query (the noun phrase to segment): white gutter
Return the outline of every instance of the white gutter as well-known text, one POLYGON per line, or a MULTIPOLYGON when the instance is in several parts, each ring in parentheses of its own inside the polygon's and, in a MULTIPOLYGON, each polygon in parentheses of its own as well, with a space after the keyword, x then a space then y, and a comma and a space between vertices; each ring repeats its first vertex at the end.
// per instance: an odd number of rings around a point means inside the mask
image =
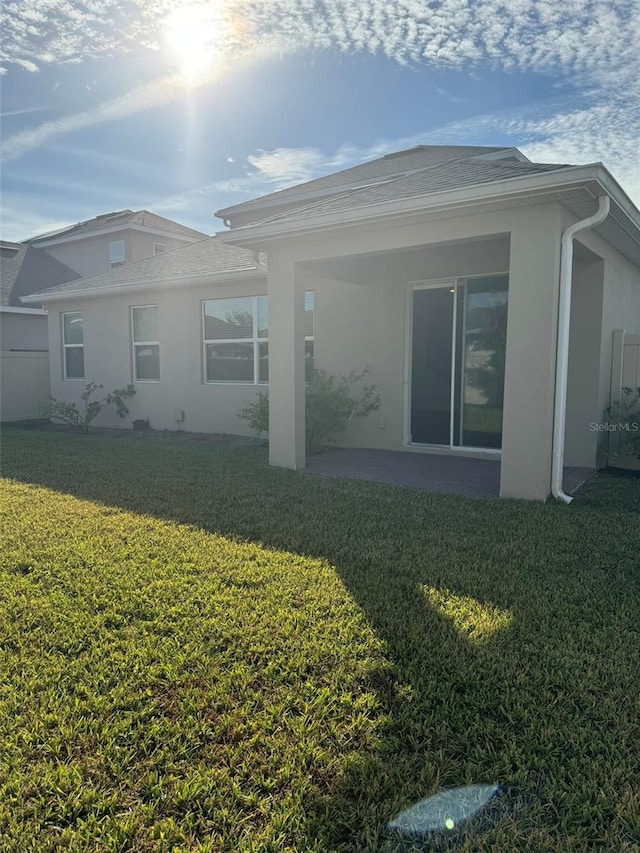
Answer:
POLYGON ((598 208, 595 214, 568 227, 562 235, 561 244, 558 327, 556 365, 554 416, 553 430, 552 495, 568 505, 573 499, 562 490, 565 437, 568 365, 573 257, 573 239, 576 234, 601 223, 607 217, 610 207, 609 195, 600 195, 598 201, 598 208))
POLYGON ((28 315, 35 316, 46 316, 47 312, 43 309, 25 308, 16 307, 10 306, 12 307, 0 307, 0 313, 7 313, 28 315))

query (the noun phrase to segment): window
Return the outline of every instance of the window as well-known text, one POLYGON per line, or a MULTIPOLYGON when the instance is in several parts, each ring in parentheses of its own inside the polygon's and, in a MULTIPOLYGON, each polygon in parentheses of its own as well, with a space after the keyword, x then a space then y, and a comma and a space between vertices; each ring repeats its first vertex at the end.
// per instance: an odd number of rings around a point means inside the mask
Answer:
MULTIPOLYGON (((266 296, 208 300, 203 303, 205 378, 205 382, 266 383, 269 379, 268 350, 269 327, 268 322, 268 301, 266 296)), ((305 313, 304 320, 306 361, 310 366, 313 356, 313 326, 314 294, 310 291, 305 293, 305 313)))
POLYGON ((109 257, 110 267, 113 268, 125 264, 125 243, 123 239, 109 242, 109 257))
POLYGON ((84 352, 83 329, 83 315, 79 312, 61 313, 62 325, 63 365, 64 379, 69 380, 84 379, 84 352))
POLYGON ((134 381, 160 381, 158 318, 158 306, 152 305, 131 307, 132 340, 133 346, 134 381))
POLYGON ((165 253, 167 250, 166 244, 155 242, 154 241, 153 248, 154 255, 165 253))

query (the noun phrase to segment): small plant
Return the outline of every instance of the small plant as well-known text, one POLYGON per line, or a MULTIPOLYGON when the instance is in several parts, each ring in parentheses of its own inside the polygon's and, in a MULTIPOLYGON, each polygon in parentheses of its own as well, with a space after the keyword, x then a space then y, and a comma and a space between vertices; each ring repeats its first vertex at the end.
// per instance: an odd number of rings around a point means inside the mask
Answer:
MULTIPOLYGON (((305 402, 306 448, 308 454, 317 454, 321 449, 324 442, 329 441, 332 433, 343 430, 353 418, 364 417, 380 408, 380 396, 374 384, 365 384, 368 368, 359 373, 352 372, 345 376, 337 377, 317 368, 312 368, 308 373, 305 402)), ((238 414, 255 432, 264 433, 269 432, 269 395, 261 391, 253 402, 245 406, 238 414)))
POLYGON ((116 407, 116 414, 123 419, 129 411, 125 404, 124 400, 136 394, 135 387, 131 383, 124 388, 114 390, 101 399, 91 399, 95 392, 103 388, 104 385, 89 381, 81 395, 81 405, 79 406, 74 402, 63 401, 50 397, 44 413, 46 417, 69 424, 70 426, 79 428, 81 432, 87 433, 91 424, 102 410, 114 402, 116 407))
POLYGON ((608 433, 617 435, 618 440, 609 452, 609 457, 612 461, 620 457, 632 457, 640 459, 640 388, 622 387, 623 399, 606 409, 608 433))

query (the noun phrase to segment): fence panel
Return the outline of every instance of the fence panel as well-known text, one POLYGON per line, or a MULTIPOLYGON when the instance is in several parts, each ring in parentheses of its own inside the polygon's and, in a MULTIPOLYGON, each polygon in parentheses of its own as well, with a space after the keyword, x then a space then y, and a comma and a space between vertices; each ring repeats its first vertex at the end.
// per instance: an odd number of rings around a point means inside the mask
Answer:
POLYGON ((36 419, 42 416, 44 406, 50 393, 49 356, 48 352, 24 351, 1 351, 0 356, 0 420, 4 422, 36 419))

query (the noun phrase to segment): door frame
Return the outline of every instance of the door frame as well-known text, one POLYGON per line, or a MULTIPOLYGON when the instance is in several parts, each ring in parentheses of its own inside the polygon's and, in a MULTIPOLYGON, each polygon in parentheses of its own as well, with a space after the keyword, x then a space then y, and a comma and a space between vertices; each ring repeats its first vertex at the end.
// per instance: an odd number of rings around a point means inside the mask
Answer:
MULTIPOLYGON (((413 281, 407 282, 405 293, 405 342, 404 365, 404 392, 403 445, 409 449, 422 452, 441 453, 452 455, 481 455, 497 458, 501 457, 501 449, 454 445, 455 371, 455 364, 458 341, 457 330, 457 316, 458 288, 464 286, 460 283, 476 278, 483 278, 493 276, 509 275, 509 270, 413 281), (445 287, 453 288, 454 292, 452 319, 451 386, 449 445, 419 443, 411 441, 411 419, 413 332, 413 320, 414 292, 418 290, 436 289, 445 287)), ((465 384, 461 383, 461 394, 465 384)))

